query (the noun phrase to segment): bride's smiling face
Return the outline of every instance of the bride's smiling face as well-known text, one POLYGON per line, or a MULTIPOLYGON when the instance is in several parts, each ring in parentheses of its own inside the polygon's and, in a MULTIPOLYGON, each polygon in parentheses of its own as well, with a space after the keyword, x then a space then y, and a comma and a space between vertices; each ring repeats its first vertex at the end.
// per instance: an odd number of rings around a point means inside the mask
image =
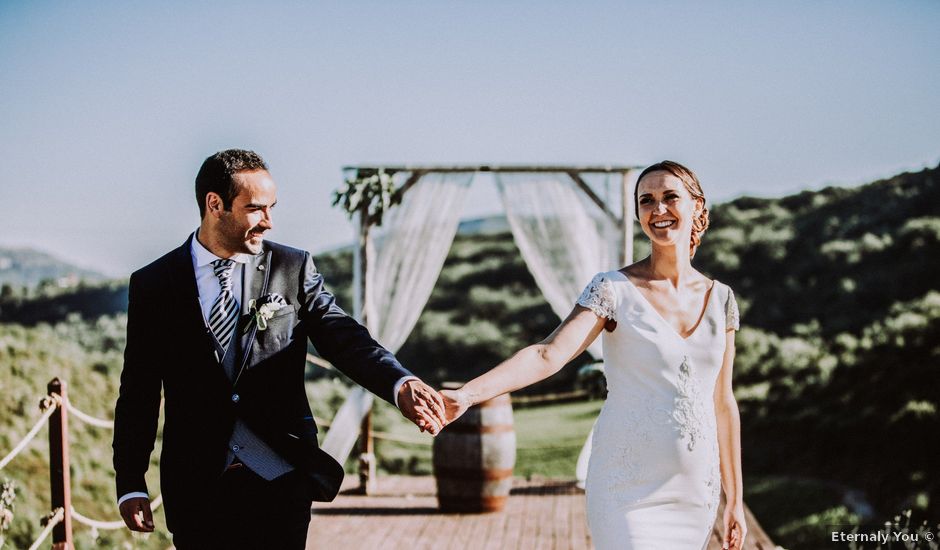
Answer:
POLYGON ((638 211, 637 215, 643 230, 653 244, 663 246, 678 245, 689 246, 694 218, 701 207, 698 200, 694 199, 680 179, 667 171, 656 171, 646 174, 637 184, 638 211))

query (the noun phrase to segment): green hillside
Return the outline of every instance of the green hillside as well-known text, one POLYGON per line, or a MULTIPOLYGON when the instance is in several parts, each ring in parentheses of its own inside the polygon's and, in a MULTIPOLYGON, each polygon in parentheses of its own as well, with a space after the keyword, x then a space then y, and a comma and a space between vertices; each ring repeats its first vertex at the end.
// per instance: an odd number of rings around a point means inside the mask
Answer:
POLYGON ((936 278, 940 255, 940 167, 915 173, 908 173, 856 188, 829 188, 776 199, 742 198, 713 208, 712 225, 695 260, 703 270, 732 286, 748 307, 743 312, 748 325, 781 334, 793 334, 797 326, 817 321, 822 335, 828 337, 845 331, 858 332, 873 320, 885 317, 894 304, 924 297, 929 290, 938 288, 936 278))
POLYGON ((126 281, 99 282, 93 283, 83 281, 76 285, 68 287, 41 286, 29 292, 15 293, 0 297, 0 323, 14 323, 29 326, 44 322, 53 323, 66 319, 71 316, 92 320, 104 315, 112 315, 126 312, 128 303, 126 281))
POLYGON ((62 260, 48 253, 30 248, 13 248, 0 246, 0 287, 6 287, 3 294, 20 290, 24 287, 29 288, 42 284, 55 286, 80 280, 93 281, 105 281, 107 277, 95 271, 79 267, 62 260))

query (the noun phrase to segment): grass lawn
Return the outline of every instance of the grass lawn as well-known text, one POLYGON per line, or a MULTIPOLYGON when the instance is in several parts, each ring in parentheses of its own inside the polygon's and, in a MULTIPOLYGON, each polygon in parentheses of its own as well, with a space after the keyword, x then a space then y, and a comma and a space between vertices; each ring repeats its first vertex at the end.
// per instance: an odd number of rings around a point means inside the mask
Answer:
MULTIPOLYGON (((518 409, 513 412, 517 442, 517 456, 515 475, 530 477, 534 475, 574 479, 576 462, 582 446, 599 412, 603 402, 598 400, 518 409)), ((431 436, 419 433, 415 426, 405 419, 389 404, 377 401, 374 423, 376 431, 389 433, 393 436, 415 441, 408 443, 376 439, 376 451, 381 472, 416 475, 428 475, 432 473, 431 460, 431 436)), ((346 463, 347 471, 357 471, 357 464, 355 458, 346 463)))
POLYGON ((595 400, 584 402, 570 403, 527 408, 514 411, 517 436, 517 456, 516 475, 526 476, 539 475, 550 477, 574 478, 577 460, 582 447, 600 411, 603 401, 595 400))

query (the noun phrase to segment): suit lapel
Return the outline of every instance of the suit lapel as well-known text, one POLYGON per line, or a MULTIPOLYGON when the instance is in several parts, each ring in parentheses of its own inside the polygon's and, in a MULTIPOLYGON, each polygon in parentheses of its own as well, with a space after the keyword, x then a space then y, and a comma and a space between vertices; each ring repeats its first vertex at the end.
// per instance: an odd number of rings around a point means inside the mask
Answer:
POLYGON ((170 274, 171 293, 180 300, 181 314, 180 318, 186 331, 192 331, 202 333, 204 337, 199 340, 205 343, 207 356, 214 358, 213 352, 214 348, 213 337, 202 314, 192 257, 191 242, 196 234, 192 234, 180 247, 173 252, 170 274))
POLYGON ((191 235, 184 244, 175 251, 173 257, 173 266, 171 270, 173 292, 180 298, 183 309, 183 322, 207 332, 205 321, 202 315, 201 306, 199 301, 198 288, 194 271, 191 252, 191 240, 195 235, 191 235))
POLYGON ((251 258, 244 266, 241 303, 241 311, 246 324, 247 330, 242 330, 241 335, 240 350, 241 354, 237 362, 238 367, 235 383, 236 385, 247 363, 257 331, 257 325, 254 320, 248 317, 249 311, 249 300, 258 299, 266 294, 270 271, 271 257, 271 252, 267 250, 251 258))

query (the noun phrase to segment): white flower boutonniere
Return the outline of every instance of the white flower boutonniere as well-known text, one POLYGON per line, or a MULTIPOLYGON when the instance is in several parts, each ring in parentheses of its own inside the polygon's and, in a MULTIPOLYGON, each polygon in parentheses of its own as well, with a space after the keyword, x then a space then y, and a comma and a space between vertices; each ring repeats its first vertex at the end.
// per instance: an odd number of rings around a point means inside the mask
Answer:
MULTIPOLYGON (((288 305, 285 299, 279 294, 273 293, 261 297, 257 299, 251 299, 248 304, 249 308, 249 315, 259 331, 263 331, 267 329, 268 321, 273 317, 275 312, 288 305)), ((246 329, 250 329, 251 323, 246 326, 246 329)))

